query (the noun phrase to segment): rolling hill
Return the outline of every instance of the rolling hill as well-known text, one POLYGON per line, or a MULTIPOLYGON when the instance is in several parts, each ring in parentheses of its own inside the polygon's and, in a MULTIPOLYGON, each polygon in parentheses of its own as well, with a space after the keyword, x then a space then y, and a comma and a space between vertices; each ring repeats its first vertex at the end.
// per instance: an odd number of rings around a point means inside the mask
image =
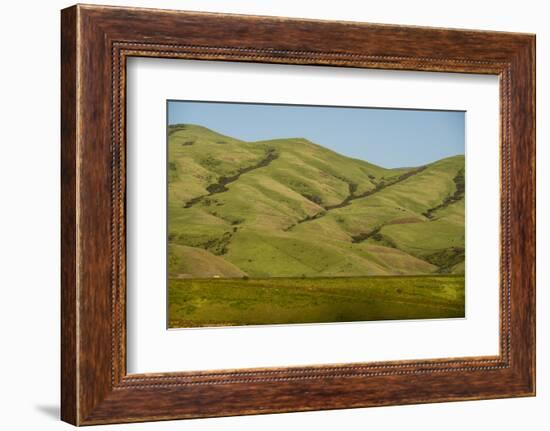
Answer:
POLYGON ((364 161, 347 157, 302 138, 294 138, 248 142, 222 135, 199 125, 181 124, 170 126, 168 132, 168 220, 169 278, 186 278, 347 277, 379 275, 464 274, 464 155, 449 157, 424 166, 410 168, 386 169, 364 161))

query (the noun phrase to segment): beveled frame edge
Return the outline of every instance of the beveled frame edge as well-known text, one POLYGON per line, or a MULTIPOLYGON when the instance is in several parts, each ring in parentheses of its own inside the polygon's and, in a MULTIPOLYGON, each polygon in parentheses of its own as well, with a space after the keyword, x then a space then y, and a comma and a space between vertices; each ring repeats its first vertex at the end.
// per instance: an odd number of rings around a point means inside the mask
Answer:
POLYGON ((535 395, 534 191, 534 73, 535 39, 532 35, 259 17, 79 5, 62 11, 62 419, 75 425, 337 408, 535 395), (501 96, 502 199, 501 320, 501 351, 499 357, 473 358, 445 358, 437 360, 157 374, 125 375, 125 59, 130 56, 140 56, 276 63, 500 74, 501 96), (205 24, 217 25, 207 36, 201 29, 205 24), (260 35, 251 35, 253 28, 267 29, 260 35), (324 38, 329 33, 338 37, 324 38))

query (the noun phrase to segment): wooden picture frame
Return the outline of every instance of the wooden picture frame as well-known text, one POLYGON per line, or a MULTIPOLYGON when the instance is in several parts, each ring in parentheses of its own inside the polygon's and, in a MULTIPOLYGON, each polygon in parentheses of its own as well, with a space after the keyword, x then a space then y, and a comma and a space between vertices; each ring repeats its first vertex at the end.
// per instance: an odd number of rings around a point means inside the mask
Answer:
POLYGON ((65 422, 81 425, 360 407, 527 396, 535 395, 535 35, 414 27, 159 10, 77 5, 62 11, 61 43, 62 51, 62 152, 62 236, 61 417, 65 422), (126 59, 131 56, 335 66, 359 68, 492 74, 500 76, 501 182, 500 352, 498 356, 256 369, 128 375, 126 371, 125 272, 125 123, 126 59))

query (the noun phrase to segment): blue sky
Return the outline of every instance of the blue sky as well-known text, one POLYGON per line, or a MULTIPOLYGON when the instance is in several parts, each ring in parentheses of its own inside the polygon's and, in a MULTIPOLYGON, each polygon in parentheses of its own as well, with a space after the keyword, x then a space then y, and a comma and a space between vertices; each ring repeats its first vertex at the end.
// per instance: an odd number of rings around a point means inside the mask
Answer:
POLYGON ((168 101, 168 124, 182 123, 199 124, 226 135, 247 141, 255 141, 280 138, 302 137, 342 154, 367 161, 387 168, 417 166, 446 157, 464 153, 465 141, 465 113, 461 111, 445 111, 338 107, 322 106, 286 105, 204 102, 168 101))

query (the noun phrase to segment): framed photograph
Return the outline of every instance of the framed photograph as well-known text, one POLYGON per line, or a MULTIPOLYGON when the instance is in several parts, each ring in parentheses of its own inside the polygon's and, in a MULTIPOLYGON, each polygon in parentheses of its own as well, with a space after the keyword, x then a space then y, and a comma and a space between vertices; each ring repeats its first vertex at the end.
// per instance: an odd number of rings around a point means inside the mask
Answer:
POLYGON ((168 131, 167 221, 168 229, 168 328, 244 325, 316 323, 465 317, 465 112, 457 111, 263 104, 170 100, 167 105, 168 131))
POLYGON ((535 395, 535 35, 81 5, 62 10, 62 409, 62 420, 82 425, 528 396, 535 395))

